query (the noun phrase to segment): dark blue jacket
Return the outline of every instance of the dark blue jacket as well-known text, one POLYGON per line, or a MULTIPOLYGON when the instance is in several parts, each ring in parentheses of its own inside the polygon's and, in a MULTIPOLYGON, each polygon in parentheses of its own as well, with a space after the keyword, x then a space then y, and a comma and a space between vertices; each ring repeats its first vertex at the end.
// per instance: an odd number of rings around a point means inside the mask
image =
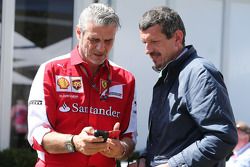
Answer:
POLYGON ((161 76, 158 80, 153 89, 153 96, 149 118, 149 132, 146 151, 147 158, 147 162, 154 166, 167 162, 172 167, 220 167, 225 166, 225 158, 233 149, 237 142, 237 132, 235 126, 235 122, 226 87, 221 74, 212 64, 203 58, 198 56, 195 49, 191 46, 186 46, 187 50, 184 54, 168 64, 164 69, 161 76))

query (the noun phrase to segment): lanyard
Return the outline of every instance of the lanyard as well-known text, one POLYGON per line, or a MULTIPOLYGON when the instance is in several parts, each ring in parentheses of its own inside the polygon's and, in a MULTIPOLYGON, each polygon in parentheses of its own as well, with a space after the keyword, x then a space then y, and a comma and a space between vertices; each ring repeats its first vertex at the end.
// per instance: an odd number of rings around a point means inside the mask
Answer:
POLYGON ((111 82, 112 82, 110 72, 108 68, 107 86, 107 92, 106 90, 105 94, 102 94, 94 81, 92 77, 89 76, 87 71, 85 67, 81 64, 80 67, 82 71, 86 76, 88 79, 88 81, 91 87, 95 90, 100 94, 100 100, 107 100, 107 99, 109 96, 109 90, 111 82))

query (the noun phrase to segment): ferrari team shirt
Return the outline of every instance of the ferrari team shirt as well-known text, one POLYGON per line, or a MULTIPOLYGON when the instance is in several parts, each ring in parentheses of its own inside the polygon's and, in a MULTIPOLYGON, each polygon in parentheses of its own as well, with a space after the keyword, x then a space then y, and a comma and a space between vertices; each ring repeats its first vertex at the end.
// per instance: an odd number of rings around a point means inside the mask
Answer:
POLYGON ((43 136, 47 133, 53 131, 65 134, 79 134, 84 127, 91 126, 96 129, 105 130, 112 130, 115 123, 120 121, 121 139, 125 136, 136 140, 137 127, 136 122, 137 112, 135 94, 135 78, 131 73, 108 60, 105 61, 98 71, 95 77, 92 77, 87 63, 82 60, 76 47, 71 53, 55 58, 41 65, 32 84, 29 98, 28 117, 29 132, 28 133, 28 139, 33 148, 37 150, 39 161, 36 166, 57 167, 88 167, 115 166, 115 159, 106 157, 98 153, 92 156, 87 156, 77 152, 73 153, 57 154, 50 154, 45 151, 41 145, 43 136))

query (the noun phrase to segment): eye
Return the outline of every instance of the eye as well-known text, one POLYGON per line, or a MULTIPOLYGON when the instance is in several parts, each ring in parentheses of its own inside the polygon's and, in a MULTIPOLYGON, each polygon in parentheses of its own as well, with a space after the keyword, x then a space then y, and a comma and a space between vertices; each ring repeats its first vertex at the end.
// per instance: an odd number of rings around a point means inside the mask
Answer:
POLYGON ((156 40, 152 40, 148 41, 142 41, 143 44, 156 44, 160 41, 156 40))
POLYGON ((160 41, 154 40, 152 40, 151 43, 154 44, 159 42, 160 41))
POLYGON ((96 38, 88 38, 88 39, 91 43, 92 44, 96 44, 101 41, 99 40, 101 39, 96 38))
POLYGON ((106 45, 107 43, 108 45, 112 43, 113 41, 113 39, 108 39, 104 41, 106 45))

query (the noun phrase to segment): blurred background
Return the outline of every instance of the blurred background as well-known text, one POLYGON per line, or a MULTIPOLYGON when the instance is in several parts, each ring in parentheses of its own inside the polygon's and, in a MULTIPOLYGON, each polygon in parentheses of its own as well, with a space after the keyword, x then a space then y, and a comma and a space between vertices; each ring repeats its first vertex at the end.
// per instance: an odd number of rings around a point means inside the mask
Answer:
POLYGON ((94 2, 98 2, 107 4, 113 7, 117 12, 121 20, 121 28, 118 32, 114 46, 111 54, 110 59, 132 72, 136 78, 137 101, 138 107, 138 139, 136 150, 140 150, 144 148, 146 142, 148 113, 151 101, 152 92, 152 88, 157 79, 158 75, 151 69, 152 63, 148 56, 144 55, 144 47, 139 37, 138 22, 142 14, 147 10, 155 6, 166 5, 176 10, 182 17, 185 25, 187 34, 186 39, 186 45, 193 44, 197 50, 199 55, 208 58, 222 72, 227 86, 236 120, 241 120, 250 123, 250 113, 248 110, 248 106, 250 90, 250 67, 249 63, 250 57, 250 20, 250 0, 244 0, 135 0, 128 0, 124 1, 112 0, 102 0, 98 1, 86 0, 0 0, 0 79, 0 150, 11 148, 29 148, 26 138, 27 128, 27 101, 31 84, 33 79, 40 64, 52 58, 68 52, 76 45, 76 41, 74 29, 78 21, 79 14, 83 8, 94 2), (18 129, 21 125, 22 129, 18 129))

